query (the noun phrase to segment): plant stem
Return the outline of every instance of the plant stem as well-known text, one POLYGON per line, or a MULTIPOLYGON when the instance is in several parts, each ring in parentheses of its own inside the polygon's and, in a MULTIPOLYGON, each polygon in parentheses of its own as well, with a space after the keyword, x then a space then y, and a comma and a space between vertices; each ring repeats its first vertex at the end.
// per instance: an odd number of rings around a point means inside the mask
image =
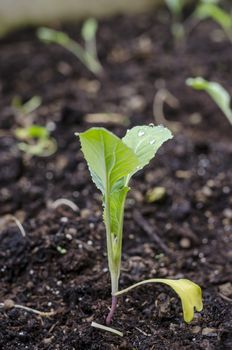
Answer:
POLYGON ((106 324, 109 326, 111 322, 117 306, 117 297, 113 295, 112 298, 112 302, 110 312, 109 312, 107 317, 106 320, 106 324))
MULTIPOLYGON (((111 309, 106 319, 106 323, 108 326, 111 322, 117 306, 117 298, 115 295, 118 291, 119 278, 120 274, 121 263, 122 241, 123 222, 124 212, 124 208, 125 200, 126 196, 124 196, 120 209, 119 222, 116 234, 111 232, 111 218, 110 193, 108 185, 106 186, 105 203, 105 209, 104 213, 106 229, 107 243, 107 248, 108 262, 111 280, 111 286, 112 302, 111 309)), ((107 185, 109 182, 107 180, 107 185)))
POLYGON ((118 265, 118 261, 117 257, 115 260, 113 242, 112 238, 111 229, 110 207, 110 196, 109 191, 107 186, 106 190, 105 207, 105 219, 106 227, 107 243, 107 247, 108 263, 110 272, 111 280, 111 286, 112 302, 111 309, 106 319, 106 324, 108 325, 110 324, 116 309, 117 303, 117 299, 118 298, 113 295, 118 291, 118 283, 120 271, 120 261, 118 265))

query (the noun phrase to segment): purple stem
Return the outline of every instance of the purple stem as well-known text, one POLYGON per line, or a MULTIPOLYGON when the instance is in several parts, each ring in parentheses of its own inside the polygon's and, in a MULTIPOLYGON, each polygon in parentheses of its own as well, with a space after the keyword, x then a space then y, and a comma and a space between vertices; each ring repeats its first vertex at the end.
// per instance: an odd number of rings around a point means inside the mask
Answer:
POLYGON ((112 296, 112 303, 110 311, 106 319, 106 325, 109 326, 111 322, 117 306, 117 298, 116 296, 112 296))

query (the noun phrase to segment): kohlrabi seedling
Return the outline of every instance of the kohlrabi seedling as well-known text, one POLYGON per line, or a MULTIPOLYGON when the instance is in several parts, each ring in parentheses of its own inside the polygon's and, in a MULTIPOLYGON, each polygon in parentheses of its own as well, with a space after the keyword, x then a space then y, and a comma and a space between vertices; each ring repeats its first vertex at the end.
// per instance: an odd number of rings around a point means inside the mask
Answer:
POLYGON ((208 2, 204 1, 205 2, 200 3, 197 7, 193 14, 193 16, 199 20, 203 20, 209 18, 213 19, 224 31, 231 42, 232 40, 232 14, 228 13, 221 8, 215 3, 207 1, 208 2))
POLYGON ((39 125, 32 125, 32 126, 21 128, 16 128, 15 133, 16 138, 25 142, 19 142, 18 146, 20 150, 30 155, 36 156, 45 157, 49 156, 55 153, 57 149, 57 144, 55 139, 51 137, 49 132, 47 128, 39 125))
MULTIPOLYGON (((116 136, 104 128, 91 128, 84 132, 77 134, 80 138, 81 148, 88 165, 93 181, 101 192, 103 197, 103 217, 106 229, 106 233, 108 262, 111 279, 112 305, 109 313, 106 319, 106 325, 110 324, 116 308, 118 295, 122 294, 139 285, 152 282, 168 284, 181 298, 185 322, 190 322, 194 315, 194 307, 199 311, 202 309, 202 301, 201 288, 191 281, 184 279, 175 280, 169 279, 152 279, 143 281, 119 292, 119 281, 121 262, 123 230, 124 208, 126 197, 129 190, 129 182, 132 176, 150 162, 162 144, 173 137, 171 133, 166 127, 150 125, 151 126, 137 126, 127 131, 126 135, 121 139, 116 136)), ((101 328, 110 329, 104 326, 98 326, 101 328)))
POLYGON ((82 38, 84 39, 85 47, 86 51, 93 57, 95 58, 95 60, 99 62, 97 54, 96 35, 98 27, 98 24, 95 18, 90 18, 86 20, 83 25, 81 31, 82 38))
POLYGON ((42 100, 40 96, 34 96, 26 102, 24 104, 19 96, 14 96, 11 102, 12 107, 16 109, 21 113, 25 115, 27 115, 31 113, 41 106, 42 102, 42 100))
POLYGON ((103 70, 102 66, 97 56, 96 43, 96 37, 97 23, 95 19, 90 19, 84 22, 82 29, 82 35, 85 42, 85 48, 69 37, 66 33, 52 29, 44 27, 38 28, 37 35, 40 40, 46 43, 53 43, 58 44, 64 47, 75 55, 93 74, 97 75, 101 74, 103 70))
POLYGON ((165 0, 165 2, 168 8, 172 15, 172 33, 175 39, 178 40, 183 38, 185 34, 184 31, 184 27, 182 23, 183 17, 182 19, 182 15, 183 9, 186 3, 186 0, 165 0))
POLYGON ((185 83, 189 86, 190 86, 196 90, 203 91, 205 91, 211 97, 221 110, 227 118, 232 125, 232 110, 230 106, 231 102, 231 98, 229 94, 219 83, 215 82, 210 82, 206 80, 201 77, 197 77, 195 78, 188 78, 185 83))

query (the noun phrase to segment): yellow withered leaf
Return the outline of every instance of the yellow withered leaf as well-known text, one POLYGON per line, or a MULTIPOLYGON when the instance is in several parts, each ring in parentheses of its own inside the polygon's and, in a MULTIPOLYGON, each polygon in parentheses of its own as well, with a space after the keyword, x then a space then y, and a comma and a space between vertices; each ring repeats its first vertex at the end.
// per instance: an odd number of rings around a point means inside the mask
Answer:
POLYGON ((161 283, 165 284, 169 286, 177 293, 181 300, 183 312, 183 317, 186 323, 191 322, 194 316, 194 308, 199 312, 203 309, 202 292, 200 286, 191 281, 187 279, 180 279, 176 280, 170 279, 149 279, 137 283, 114 294, 117 296, 121 295, 141 285, 149 283, 161 283))

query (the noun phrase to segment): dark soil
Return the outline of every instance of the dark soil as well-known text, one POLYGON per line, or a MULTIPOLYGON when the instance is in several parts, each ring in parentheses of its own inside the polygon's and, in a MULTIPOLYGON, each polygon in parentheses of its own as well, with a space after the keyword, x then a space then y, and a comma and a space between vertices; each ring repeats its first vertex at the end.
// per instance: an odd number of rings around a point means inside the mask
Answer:
MULTIPOLYGON (((224 38, 215 42, 216 25, 211 22, 204 22, 193 31, 182 45, 174 45, 166 13, 159 16, 150 14, 131 17, 118 17, 100 22, 97 41, 100 60, 104 68, 104 75, 97 80, 71 53, 56 45, 45 45, 37 40, 33 29, 11 33, 0 42, 0 186, 0 214, 15 214, 23 223, 27 235, 24 239, 13 224, 1 226, 0 239, 0 302, 11 298, 15 303, 45 311, 53 309, 58 313, 47 319, 19 309, 0 309, 0 348, 5 350, 46 349, 68 350, 75 349, 232 349, 231 307, 232 297, 231 272, 232 191, 232 129, 227 120, 214 103, 204 93, 196 92, 185 85, 185 79, 190 76, 201 75, 208 79, 218 81, 232 94, 232 45, 224 38), (126 208, 121 282, 121 289, 145 278, 158 277, 189 278, 203 287, 204 310, 196 315, 191 324, 185 324, 182 318, 180 301, 170 289, 157 285, 140 288, 121 298, 112 326, 124 332, 123 339, 90 327, 92 320, 103 324, 110 305, 110 288, 100 194, 92 183, 76 137, 73 133, 90 127, 84 116, 89 113, 115 112, 129 117, 130 126, 154 122, 153 113, 153 101, 155 93, 164 85, 179 101, 179 108, 175 109, 165 106, 164 112, 169 122, 178 121, 179 129, 172 141, 166 143, 148 167, 133 179, 126 208), (29 157, 19 151, 13 133, 14 127, 34 122, 54 128, 52 134, 58 142, 58 152, 49 158, 29 157), (30 116, 22 116, 11 107, 11 99, 17 94, 25 101, 35 95, 40 95, 43 100, 42 106, 30 116), (157 186, 165 187, 167 195, 162 201, 149 204, 145 198, 146 191, 157 186), (49 203, 59 198, 68 198, 80 208, 76 214, 66 207, 51 209, 49 203), (154 232, 169 249, 170 254, 165 253, 153 238, 150 231, 154 232), (138 225, 138 211, 147 225, 138 225)), ((107 123, 101 124, 121 136, 127 131, 120 118, 119 124, 107 123)), ((63 27, 72 37, 80 41, 80 26, 63 27)))

